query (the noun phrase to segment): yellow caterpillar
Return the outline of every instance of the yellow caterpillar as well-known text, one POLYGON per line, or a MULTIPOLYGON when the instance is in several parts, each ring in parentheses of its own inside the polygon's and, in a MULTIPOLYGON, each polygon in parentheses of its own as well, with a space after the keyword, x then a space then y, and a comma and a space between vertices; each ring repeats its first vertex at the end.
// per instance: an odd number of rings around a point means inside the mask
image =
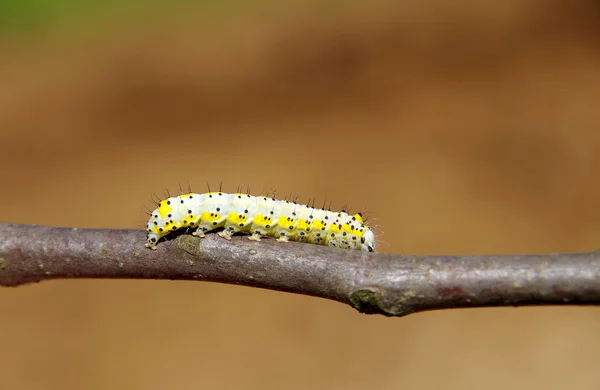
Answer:
POLYGON ((370 252, 375 250, 375 239, 373 231, 364 224, 361 213, 350 215, 344 211, 336 212, 312 207, 285 200, 278 200, 273 197, 257 196, 241 193, 228 194, 220 191, 201 194, 191 193, 165 199, 160 201, 157 208, 151 213, 147 226, 147 237, 146 248, 155 249, 159 240, 171 232, 186 228, 194 229, 193 235, 203 237, 206 233, 219 228, 224 230, 217 232, 220 237, 230 240, 235 233, 244 233, 249 234, 248 240, 260 241, 262 237, 275 237, 279 242, 296 241, 370 252))

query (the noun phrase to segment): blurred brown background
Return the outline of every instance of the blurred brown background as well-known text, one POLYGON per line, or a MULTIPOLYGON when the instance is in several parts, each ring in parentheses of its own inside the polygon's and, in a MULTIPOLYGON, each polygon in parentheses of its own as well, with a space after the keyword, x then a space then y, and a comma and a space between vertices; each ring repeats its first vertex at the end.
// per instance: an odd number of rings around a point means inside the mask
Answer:
MULTIPOLYGON (((2 168, 1 221, 80 227, 142 228, 151 193, 177 192, 179 183, 203 193, 206 181, 232 192, 240 184, 251 184, 254 193, 277 186, 281 195, 299 191, 301 198, 333 199, 335 208, 349 202, 356 209, 366 206, 376 223, 382 253, 453 254, 585 251, 600 248, 600 109, 600 2, 511 0, 496 2, 426 0, 418 2, 266 2, 210 7, 183 6, 169 14, 158 7, 150 12, 111 13, 50 24, 31 32, 12 29, 0 37, 0 161, 2 168)), ((439 311, 392 319, 362 315, 341 304, 313 298, 233 286, 191 282, 83 280, 48 282, 0 291, 0 389, 313 389, 417 388, 428 389, 599 389, 600 312, 595 308, 534 308, 439 311)))

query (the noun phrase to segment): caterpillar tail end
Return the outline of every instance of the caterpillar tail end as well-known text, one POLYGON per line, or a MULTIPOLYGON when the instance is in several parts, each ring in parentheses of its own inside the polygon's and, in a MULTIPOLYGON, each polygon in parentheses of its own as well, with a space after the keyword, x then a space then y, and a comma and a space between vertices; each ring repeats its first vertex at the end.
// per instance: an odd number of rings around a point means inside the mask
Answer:
POLYGON ((373 232, 369 229, 367 229, 364 234, 363 237, 361 246, 361 250, 367 252, 374 252, 375 250, 375 238, 373 232))

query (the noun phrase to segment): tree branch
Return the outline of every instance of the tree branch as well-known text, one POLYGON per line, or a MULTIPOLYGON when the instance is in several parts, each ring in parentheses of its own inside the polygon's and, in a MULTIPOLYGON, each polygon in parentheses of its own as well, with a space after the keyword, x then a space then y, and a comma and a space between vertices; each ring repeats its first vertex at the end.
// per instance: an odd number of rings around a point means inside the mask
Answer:
POLYGON ((12 286, 52 279, 77 278, 135 278, 208 281, 249 286, 302 294, 334 300, 348 304, 363 313, 402 316, 426 310, 472 307, 538 305, 548 304, 600 305, 600 252, 536 255, 419 256, 395 255, 360 252, 300 243, 280 243, 268 238, 257 244, 242 237, 227 241, 212 234, 201 240, 188 234, 181 234, 171 241, 161 243, 155 251, 144 248, 145 233, 141 230, 78 229, 10 224, 0 224, 0 286, 12 286))

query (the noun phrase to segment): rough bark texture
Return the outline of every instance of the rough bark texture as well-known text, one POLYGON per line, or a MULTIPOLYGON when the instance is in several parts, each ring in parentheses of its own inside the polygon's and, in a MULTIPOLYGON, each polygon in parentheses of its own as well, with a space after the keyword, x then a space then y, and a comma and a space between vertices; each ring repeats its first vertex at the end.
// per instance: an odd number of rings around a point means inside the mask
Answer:
POLYGON ((347 303, 362 313, 401 316, 427 310, 474 307, 563 304, 580 305, 600 304, 600 252, 528 255, 419 256, 366 253, 299 243, 282 244, 268 238, 259 243, 249 241, 243 236, 227 241, 212 234, 201 240, 188 234, 181 234, 171 241, 162 242, 154 252, 144 247, 145 233, 141 230, 81 229, 9 224, 0 224, 0 286, 14 286, 51 279, 74 278, 134 278, 208 281, 242 285, 309 295, 347 303))

